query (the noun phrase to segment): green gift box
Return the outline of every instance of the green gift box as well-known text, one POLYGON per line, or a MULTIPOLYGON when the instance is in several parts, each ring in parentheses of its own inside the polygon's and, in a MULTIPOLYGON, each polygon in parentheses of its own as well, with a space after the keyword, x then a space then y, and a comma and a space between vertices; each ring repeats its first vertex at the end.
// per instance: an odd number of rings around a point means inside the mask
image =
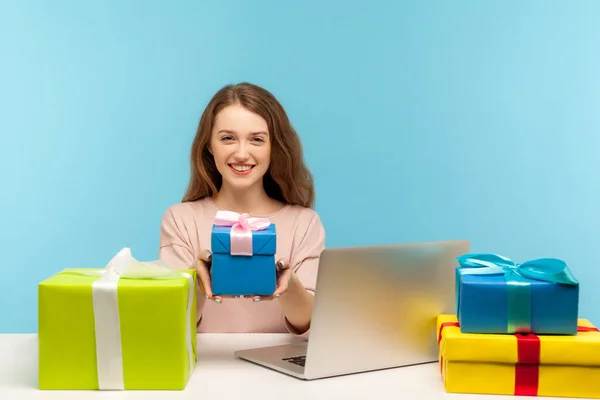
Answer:
POLYGON ((183 390, 196 364, 196 270, 173 270, 160 261, 140 262, 132 258, 128 248, 120 251, 104 269, 80 268, 67 268, 38 284, 38 291, 39 389, 52 390, 183 390))

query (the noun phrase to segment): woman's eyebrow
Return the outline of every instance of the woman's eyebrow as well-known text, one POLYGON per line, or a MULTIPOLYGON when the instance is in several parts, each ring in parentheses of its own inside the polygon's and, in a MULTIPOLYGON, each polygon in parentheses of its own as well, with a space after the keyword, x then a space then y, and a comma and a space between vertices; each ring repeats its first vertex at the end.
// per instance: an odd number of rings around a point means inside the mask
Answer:
MULTIPOLYGON (((222 129, 217 132, 218 133, 237 134, 235 131, 227 129, 222 129)), ((267 135, 268 137, 268 133, 264 131, 258 131, 256 132, 250 132, 250 135, 267 135)))

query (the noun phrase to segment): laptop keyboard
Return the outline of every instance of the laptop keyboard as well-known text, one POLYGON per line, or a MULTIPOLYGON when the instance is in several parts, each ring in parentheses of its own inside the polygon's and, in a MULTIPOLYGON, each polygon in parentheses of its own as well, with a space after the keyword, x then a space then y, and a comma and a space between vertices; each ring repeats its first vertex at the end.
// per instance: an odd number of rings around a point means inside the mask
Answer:
POLYGON ((304 367, 305 365, 306 356, 304 354, 303 356, 299 356, 289 357, 284 358, 281 360, 287 361, 296 365, 304 367))

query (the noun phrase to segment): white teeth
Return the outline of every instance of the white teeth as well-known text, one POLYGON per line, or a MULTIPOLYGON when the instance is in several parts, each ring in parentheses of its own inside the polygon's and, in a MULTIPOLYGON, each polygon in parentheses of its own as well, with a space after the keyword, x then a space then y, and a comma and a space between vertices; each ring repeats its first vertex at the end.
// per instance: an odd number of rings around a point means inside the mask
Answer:
POLYGON ((232 169, 233 167, 236 171, 243 172, 247 171, 252 168, 250 167, 252 166, 244 166, 232 165, 232 169))

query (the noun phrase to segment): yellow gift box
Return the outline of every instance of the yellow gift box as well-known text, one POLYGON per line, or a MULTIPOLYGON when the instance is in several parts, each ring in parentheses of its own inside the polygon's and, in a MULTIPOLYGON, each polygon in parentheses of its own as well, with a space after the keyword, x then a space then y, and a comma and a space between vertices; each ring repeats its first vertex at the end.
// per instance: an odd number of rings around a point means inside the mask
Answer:
POLYGON ((486 394, 596 398, 600 398, 600 331, 586 319, 578 319, 578 333, 574 336, 523 334, 470 334, 462 333, 455 315, 439 315, 437 323, 440 368, 446 391, 452 393, 486 394))

